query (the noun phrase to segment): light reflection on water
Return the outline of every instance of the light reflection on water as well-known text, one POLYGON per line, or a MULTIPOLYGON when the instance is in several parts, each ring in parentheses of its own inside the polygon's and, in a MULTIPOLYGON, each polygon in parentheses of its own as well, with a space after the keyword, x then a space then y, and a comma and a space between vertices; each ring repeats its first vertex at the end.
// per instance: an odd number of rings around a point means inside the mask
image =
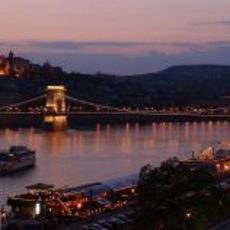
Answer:
POLYGON ((39 182, 50 183, 58 186, 75 185, 91 182, 100 181, 125 175, 138 172, 140 167, 148 163, 156 165, 162 161, 172 156, 177 156, 181 158, 185 158, 189 157, 192 150, 197 151, 205 147, 216 143, 222 140, 229 140, 229 132, 230 123, 226 122, 213 122, 171 123, 163 122, 150 125, 142 125, 138 123, 132 125, 127 123, 123 126, 113 126, 108 124, 103 128, 99 123, 93 130, 75 130, 71 129, 60 132, 46 132, 36 129, 21 129, 17 130, 7 129, 0 130, 1 149, 5 149, 12 145, 20 144, 29 146, 37 151, 37 165, 35 168, 18 173, 5 177, 0 178, 0 202, 1 204, 8 194, 17 191, 21 191, 26 185, 39 182))

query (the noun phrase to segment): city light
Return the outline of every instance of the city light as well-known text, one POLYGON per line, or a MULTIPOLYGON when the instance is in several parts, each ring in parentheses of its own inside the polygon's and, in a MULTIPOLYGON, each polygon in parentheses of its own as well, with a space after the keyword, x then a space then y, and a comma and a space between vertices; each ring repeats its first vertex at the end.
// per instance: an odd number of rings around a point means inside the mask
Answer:
POLYGON ((186 212, 185 217, 186 215, 186 218, 190 219, 192 216, 191 212, 186 212))
POLYGON ((82 208, 82 203, 77 203, 77 208, 80 209, 82 208))
POLYGON ((4 70, 2 69, 0 69, 0 76, 4 76, 6 74, 4 70))
POLYGON ((225 171, 229 171, 230 170, 230 166, 226 163, 225 165, 224 163, 224 169, 225 171))
POLYGON ((36 203, 35 206, 35 215, 40 215, 41 211, 41 204, 40 203, 36 203))

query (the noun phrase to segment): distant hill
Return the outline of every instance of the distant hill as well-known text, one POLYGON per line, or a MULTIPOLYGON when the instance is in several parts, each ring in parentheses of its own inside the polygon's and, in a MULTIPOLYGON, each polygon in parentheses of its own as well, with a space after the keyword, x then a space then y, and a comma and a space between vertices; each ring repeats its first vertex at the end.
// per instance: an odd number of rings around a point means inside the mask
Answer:
POLYGON ((129 80, 133 83, 139 84, 139 86, 150 99, 151 103, 155 102, 156 104, 164 106, 183 106, 187 105, 208 106, 224 105, 230 103, 226 100, 226 96, 230 95, 230 66, 202 65, 192 65, 190 66, 175 66, 162 71, 157 73, 149 74, 145 74, 129 80))
POLYGON ((5 98, 6 93, 11 95, 11 99, 15 94, 14 100, 17 100, 18 96, 25 97, 29 97, 43 93, 46 85, 51 84, 64 84, 70 95, 90 101, 113 106, 124 106, 143 107, 148 106, 161 108, 162 107, 205 106, 220 106, 230 104, 230 102, 226 97, 230 95, 230 66, 204 65, 193 65, 189 66, 176 66, 169 68, 157 73, 149 73, 140 75, 119 77, 102 74, 90 75, 75 73, 68 74, 63 72, 63 75, 41 76, 36 75, 36 77, 32 76, 24 79, 18 79, 14 77, 0 77, 0 102, 4 104, 1 98, 5 98))

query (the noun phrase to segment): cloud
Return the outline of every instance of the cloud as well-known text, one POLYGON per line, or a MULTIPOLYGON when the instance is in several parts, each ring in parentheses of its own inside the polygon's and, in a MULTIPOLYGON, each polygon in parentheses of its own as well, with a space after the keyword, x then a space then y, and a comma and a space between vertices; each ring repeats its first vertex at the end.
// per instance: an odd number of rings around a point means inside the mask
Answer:
POLYGON ((0 50, 6 53, 11 49, 17 54, 25 57, 36 63, 42 63, 48 60, 54 65, 62 66, 66 71, 72 71, 90 73, 102 72, 107 73, 123 75, 130 74, 135 74, 158 71, 173 65, 188 64, 230 64, 230 41, 217 41, 205 43, 171 42, 101 42, 86 42, 64 41, 34 41, 10 42, 0 41, 0 50))
POLYGON ((223 25, 230 26, 230 20, 224 20, 222 21, 218 21, 215 23, 223 25))
POLYGON ((211 21, 207 22, 209 21, 195 22, 191 23, 192 25, 197 26, 230 26, 230 20, 221 20, 217 21, 211 21))
POLYGON ((93 54, 113 55, 130 56, 142 56, 154 52, 160 53, 166 55, 171 55, 186 52, 192 49, 200 49, 200 45, 191 43, 176 42, 172 43, 156 42, 132 42, 134 41, 126 42, 85 42, 63 41, 23 41, 21 42, 5 42, 0 46, 1 50, 7 50, 11 49, 18 53, 25 52, 35 52, 40 53, 44 52, 57 53, 79 53, 88 55, 93 54))

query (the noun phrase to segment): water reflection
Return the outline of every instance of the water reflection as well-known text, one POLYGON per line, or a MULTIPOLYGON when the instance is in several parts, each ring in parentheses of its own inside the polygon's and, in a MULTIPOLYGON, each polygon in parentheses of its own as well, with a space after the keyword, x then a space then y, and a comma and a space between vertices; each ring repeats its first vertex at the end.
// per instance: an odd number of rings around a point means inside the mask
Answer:
POLYGON ((109 137, 110 135, 110 124, 107 124, 106 127, 106 136, 109 137))
MULTIPOLYGON (((122 126, 113 126, 109 124, 105 126, 97 124, 93 130, 70 130, 55 132, 45 132, 35 129, 21 129, 17 130, 7 129, 0 130, 1 149, 8 148, 10 145, 17 144, 27 145, 32 148, 36 149, 38 161, 36 168, 31 170, 15 174, 8 177, 0 178, 0 189, 4 188, 4 194, 14 191, 20 190, 26 185, 38 182, 51 183, 60 186, 67 184, 74 185, 103 180, 128 174, 139 171, 140 167, 148 163, 156 165, 167 158, 175 155, 182 158, 188 157, 193 149, 196 152, 205 147, 223 140, 228 140, 230 135, 230 123, 226 122, 200 122, 172 123, 162 122, 149 125, 143 125, 139 123, 132 124, 127 123, 122 126)), ((0 193, 0 200, 6 195, 0 193)))

